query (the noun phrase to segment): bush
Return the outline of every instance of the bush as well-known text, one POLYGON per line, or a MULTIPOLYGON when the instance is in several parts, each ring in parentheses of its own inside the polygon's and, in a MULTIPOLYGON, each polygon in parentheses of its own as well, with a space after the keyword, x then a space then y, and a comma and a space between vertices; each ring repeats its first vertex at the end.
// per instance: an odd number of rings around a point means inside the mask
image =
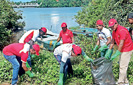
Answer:
POLYGON ((11 41, 12 38, 11 33, 17 30, 18 30, 19 26, 21 28, 23 28, 25 24, 24 22, 18 22, 19 19, 22 19, 22 14, 19 12, 15 12, 13 8, 10 6, 12 4, 7 0, 0 0, 0 50, 2 50, 4 46, 9 44, 10 42, 11 44, 12 39, 11 41))

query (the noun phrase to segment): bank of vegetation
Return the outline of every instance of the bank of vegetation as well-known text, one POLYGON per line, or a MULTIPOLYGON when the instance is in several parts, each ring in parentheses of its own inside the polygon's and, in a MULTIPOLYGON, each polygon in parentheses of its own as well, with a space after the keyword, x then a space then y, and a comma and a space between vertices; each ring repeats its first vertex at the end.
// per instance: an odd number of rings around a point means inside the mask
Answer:
MULTIPOLYGON (((42 7, 40 8, 45 7, 81 7, 89 5, 87 4, 92 0, 35 0, 37 1, 25 2, 26 3, 35 3, 42 4, 38 7, 42 7)), ((24 2, 15 2, 15 4, 19 5, 24 2)))

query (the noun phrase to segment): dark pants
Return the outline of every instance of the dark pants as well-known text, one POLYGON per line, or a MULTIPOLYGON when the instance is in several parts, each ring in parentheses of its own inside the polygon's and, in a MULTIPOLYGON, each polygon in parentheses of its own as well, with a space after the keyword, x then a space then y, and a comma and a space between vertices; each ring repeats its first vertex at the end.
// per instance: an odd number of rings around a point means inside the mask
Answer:
MULTIPOLYGON (((67 76, 67 72, 70 77, 70 74, 73 75, 73 71, 70 59, 67 59, 67 62, 65 64, 63 72, 64 72, 65 77, 67 76)), ((54 56, 59 63, 60 64, 61 64, 61 60, 62 56, 58 55, 54 55, 54 56)))

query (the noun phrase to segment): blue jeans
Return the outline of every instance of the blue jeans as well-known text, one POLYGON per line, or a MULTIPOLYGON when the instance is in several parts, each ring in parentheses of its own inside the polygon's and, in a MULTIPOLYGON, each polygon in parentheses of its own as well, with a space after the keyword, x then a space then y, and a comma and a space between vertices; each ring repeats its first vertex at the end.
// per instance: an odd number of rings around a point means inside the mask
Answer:
MULTIPOLYGON (((67 59, 67 61, 64 67, 64 68, 63 72, 65 77, 66 77, 68 72, 69 76, 71 73, 73 76, 73 72, 71 63, 70 59, 67 59)), ((59 63, 60 64, 61 64, 61 60, 62 56, 58 55, 54 55, 54 56, 59 63)))
POLYGON ((17 60, 15 55, 9 56, 8 56, 4 54, 3 54, 6 60, 7 60, 12 64, 13 68, 13 74, 12 81, 12 85, 16 84, 18 80, 18 74, 20 65, 18 61, 17 60))

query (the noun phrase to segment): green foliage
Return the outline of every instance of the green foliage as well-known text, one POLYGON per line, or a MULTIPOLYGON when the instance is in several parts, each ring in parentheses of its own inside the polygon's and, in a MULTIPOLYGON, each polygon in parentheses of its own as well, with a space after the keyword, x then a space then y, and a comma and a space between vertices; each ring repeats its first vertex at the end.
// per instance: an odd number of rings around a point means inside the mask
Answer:
POLYGON ((83 25, 89 27, 95 27, 95 24, 98 19, 99 19, 103 20, 104 24, 108 27, 108 23, 109 19, 113 18, 117 19, 118 23, 124 26, 128 26, 127 19, 127 14, 133 11, 132 6, 133 8, 133 0, 91 0, 93 1, 89 3, 89 5, 83 8, 82 9, 82 10, 78 12, 78 14, 74 17, 76 18, 76 22, 80 24, 81 25, 83 25))
POLYGON ((19 12, 15 12, 13 8, 9 5, 12 4, 6 0, 0 0, 0 50, 6 45, 10 43, 11 41, 11 32, 15 31, 15 29, 16 31, 18 27, 23 28, 25 24, 24 22, 18 22, 19 19, 22 19, 22 14, 19 12))
MULTIPOLYGON (((32 72, 37 76, 34 78, 29 78, 26 74, 21 77, 21 79, 19 76, 19 80, 18 84, 21 85, 26 85, 30 84, 37 85, 56 85, 59 79, 59 72, 60 66, 59 64, 52 53, 46 50, 41 50, 40 54, 39 56, 35 56, 32 60, 32 72)), ((75 57, 71 58, 72 65, 74 72, 73 78, 71 75, 67 80, 66 79, 65 85, 92 85, 92 77, 91 73, 90 62, 89 62, 82 57, 83 56, 77 56, 79 57, 75 57)), ((92 54, 91 53, 96 43, 97 37, 95 33, 93 36, 93 38, 89 38, 82 35, 77 35, 79 36, 75 37, 75 43, 81 46, 81 47, 86 53, 89 57, 94 59, 99 57, 100 53, 97 51, 96 53, 92 54)), ((4 57, 0 55, 0 83, 7 82, 11 82, 12 74, 12 66, 4 57)), ((132 57, 130 64, 129 62, 129 67, 127 73, 128 78, 131 85, 133 84, 133 76, 132 78, 133 72, 133 59, 132 57)), ((113 66, 113 70, 115 78, 117 81, 119 74, 119 67, 118 60, 120 59, 116 59, 116 62, 114 59, 113 66)))
MULTIPOLYGON (((38 2, 36 3, 41 4, 40 7, 76 7, 87 6, 89 2, 89 0, 58 0, 60 1, 52 0, 36 0, 38 1, 25 2, 28 3, 34 3, 38 2)), ((20 4, 23 2, 15 2, 15 4, 19 5, 20 4)))

